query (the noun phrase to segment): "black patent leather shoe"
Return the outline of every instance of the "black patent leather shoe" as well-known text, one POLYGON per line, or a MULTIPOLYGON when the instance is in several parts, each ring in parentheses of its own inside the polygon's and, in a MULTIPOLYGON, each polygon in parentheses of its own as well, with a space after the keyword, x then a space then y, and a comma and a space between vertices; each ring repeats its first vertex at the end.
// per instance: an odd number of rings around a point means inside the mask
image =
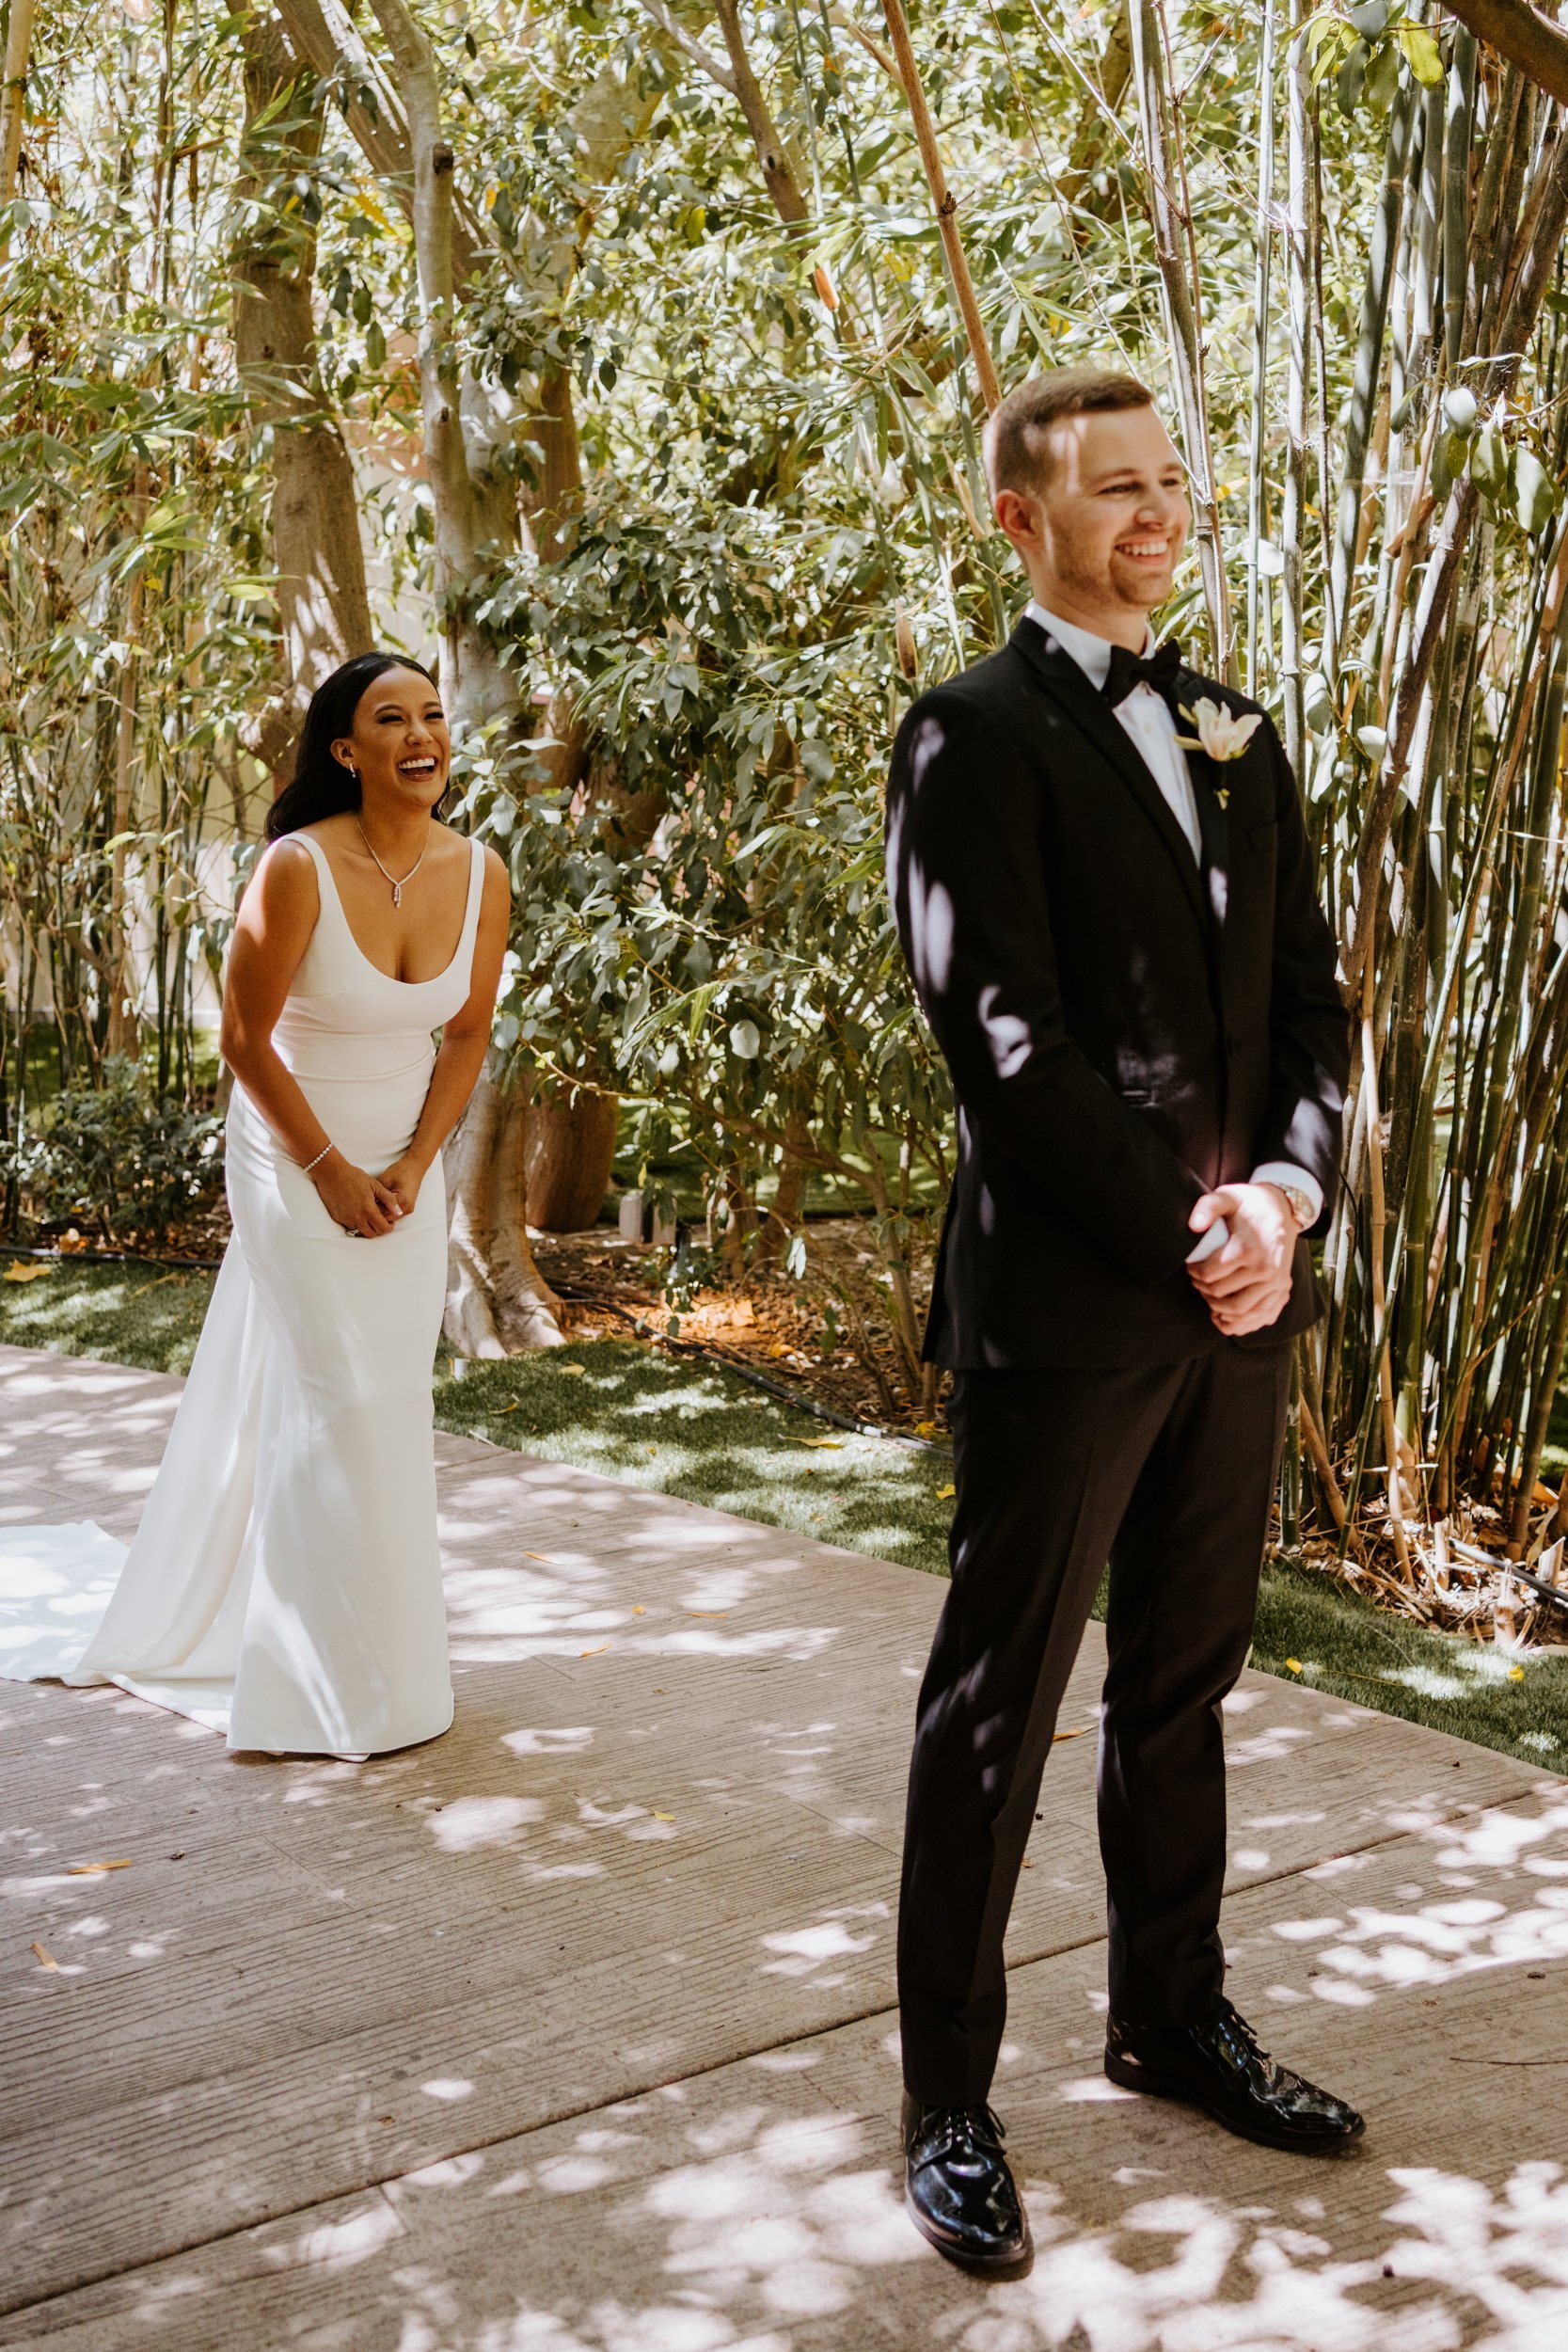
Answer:
POLYGON ((989 2106, 958 2107, 922 2105, 906 2093, 903 2106, 907 2210, 920 2232, 939 2251, 962 2267, 987 2273, 1013 2271, 1026 2263, 1032 2250, 1027 2222, 1003 2148, 1004 2128, 989 2106))
POLYGON ((1354 2108, 1275 2062, 1261 2048, 1254 2032, 1229 2002, 1224 2001, 1206 2024, 1180 2027, 1144 2027, 1109 2020, 1104 2070, 1111 2081, 1130 2090, 1194 2104, 1234 2133, 1267 2146, 1305 2153, 1326 2153, 1345 2148, 1361 2137, 1365 2121, 1354 2108))

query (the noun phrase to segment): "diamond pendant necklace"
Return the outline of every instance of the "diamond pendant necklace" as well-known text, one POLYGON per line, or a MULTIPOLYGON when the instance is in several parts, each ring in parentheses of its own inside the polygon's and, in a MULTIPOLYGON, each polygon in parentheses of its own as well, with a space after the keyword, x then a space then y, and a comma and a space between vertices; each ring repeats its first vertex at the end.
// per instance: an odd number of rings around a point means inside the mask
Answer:
POLYGON ((356 816, 355 820, 366 848, 375 864, 391 885, 394 909, 401 909, 403 889, 415 874, 428 850, 430 825, 428 820, 426 841, 415 864, 401 880, 391 875, 378 856, 356 816))

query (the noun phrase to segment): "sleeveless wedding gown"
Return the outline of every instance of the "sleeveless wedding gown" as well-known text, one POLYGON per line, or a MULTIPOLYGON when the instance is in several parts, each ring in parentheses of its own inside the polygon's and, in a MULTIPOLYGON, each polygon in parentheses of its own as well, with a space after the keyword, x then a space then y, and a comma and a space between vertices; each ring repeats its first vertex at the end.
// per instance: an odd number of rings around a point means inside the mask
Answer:
MULTIPOLYGON (((230 1749, 339 1754, 388 1751, 443 1733, 453 1715, 436 1519, 432 1373, 447 1283, 446 1196, 438 1157, 411 1213, 380 1238, 344 1233, 237 1082, 227 1117, 227 1189, 233 1229, 164 1457, 129 1549, 91 1523, 0 1530, 0 1677, 112 1684, 226 1733, 230 1749)), ((354 940, 324 850, 307 833, 296 833, 317 865, 321 913, 274 1033, 274 1043, 334 1141, 350 1160, 375 1173, 402 1156, 418 1124, 436 1056, 432 1031, 467 1001, 482 893, 483 848, 474 842, 462 934, 448 969, 428 982, 398 982, 372 964, 354 940)))

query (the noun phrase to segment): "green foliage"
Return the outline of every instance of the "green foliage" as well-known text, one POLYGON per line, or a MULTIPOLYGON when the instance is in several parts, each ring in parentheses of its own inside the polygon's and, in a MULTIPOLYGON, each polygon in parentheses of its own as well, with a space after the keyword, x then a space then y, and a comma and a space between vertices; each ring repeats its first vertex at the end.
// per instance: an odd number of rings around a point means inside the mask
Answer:
POLYGON ((39 1221, 55 1224, 71 1219, 112 1241, 127 1236, 161 1241, 170 1227, 217 1198, 222 1188, 222 1118, 158 1094, 150 1069, 115 1055, 103 1061, 96 1084, 64 1089, 54 1102, 50 1121, 14 1143, 0 1143, 0 1179, 16 1183, 24 1211, 39 1221))

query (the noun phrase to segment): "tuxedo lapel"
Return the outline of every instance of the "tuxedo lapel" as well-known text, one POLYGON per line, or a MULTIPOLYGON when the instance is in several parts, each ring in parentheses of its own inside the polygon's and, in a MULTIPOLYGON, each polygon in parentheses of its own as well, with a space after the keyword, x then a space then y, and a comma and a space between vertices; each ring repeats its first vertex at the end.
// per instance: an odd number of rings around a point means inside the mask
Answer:
POLYGON ((1164 843, 1196 917, 1206 929, 1211 918, 1205 901, 1203 880, 1189 841, 1155 779, 1102 693, 1092 686, 1078 664, 1034 622, 1025 618, 1016 626, 1010 642, 1105 761, 1120 778, 1164 843))
MULTIPOLYGON (((1203 883, 1212 918, 1223 940, 1230 883, 1229 780, 1220 764, 1200 749, 1184 749, 1193 783, 1203 852, 1203 883)), ((1209 689, 1209 682, 1186 668, 1180 672, 1170 703, 1183 746, 1196 742, 1196 723, 1183 716, 1183 707, 1193 709, 1200 693, 1209 689)))

